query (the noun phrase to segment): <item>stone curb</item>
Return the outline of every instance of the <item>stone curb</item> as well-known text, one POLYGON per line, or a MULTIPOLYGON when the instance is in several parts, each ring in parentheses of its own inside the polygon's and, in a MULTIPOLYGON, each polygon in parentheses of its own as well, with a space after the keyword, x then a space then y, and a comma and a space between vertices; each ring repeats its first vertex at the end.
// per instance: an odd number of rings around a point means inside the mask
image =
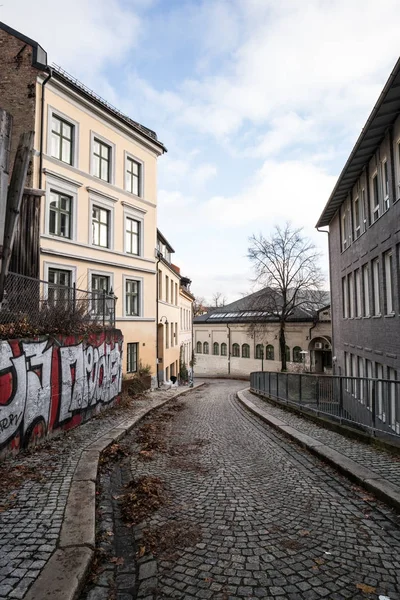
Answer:
POLYGON ((23 600, 74 600, 80 591, 94 556, 95 540, 95 491, 100 454, 110 445, 118 441, 132 430, 134 426, 154 410, 160 408, 175 398, 204 386, 204 382, 193 387, 182 390, 155 406, 150 406, 143 413, 125 421, 111 429, 83 450, 74 473, 65 509, 58 547, 46 564, 39 576, 25 595, 23 600))
POLYGON ((379 498, 400 512, 400 489, 369 469, 359 464, 341 453, 306 434, 300 432, 283 421, 271 415, 269 415, 250 401, 245 398, 243 392, 251 390, 247 388, 237 393, 237 398, 248 410, 273 427, 332 466, 351 479, 374 494, 379 498))

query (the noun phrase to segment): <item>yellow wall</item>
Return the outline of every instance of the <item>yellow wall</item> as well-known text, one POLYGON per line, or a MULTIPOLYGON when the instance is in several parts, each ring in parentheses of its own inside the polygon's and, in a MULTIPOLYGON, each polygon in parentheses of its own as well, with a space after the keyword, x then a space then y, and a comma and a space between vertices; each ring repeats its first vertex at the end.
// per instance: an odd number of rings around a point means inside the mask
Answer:
MULTIPOLYGON (((41 276, 45 280, 49 267, 71 269, 77 288, 90 291, 92 271, 109 276, 113 290, 118 299, 116 309, 116 326, 121 329, 124 336, 124 373, 126 369, 126 344, 137 342, 139 346, 139 360, 151 365, 154 376, 156 371, 156 266, 155 259, 157 212, 157 158, 162 152, 159 147, 113 117, 83 100, 79 94, 69 90, 52 78, 45 87, 44 130, 44 148, 42 186, 46 193, 42 200, 41 229, 41 276), (53 109, 60 116, 77 124, 74 131, 78 131, 76 154, 77 160, 73 166, 64 163, 51 156, 48 131, 48 119, 53 109), (66 193, 70 190, 74 205, 72 231, 72 240, 49 234, 49 188, 66 193), (91 140, 94 133, 109 142, 114 152, 114 178, 111 184, 91 175, 91 140), (101 248, 92 245, 91 222, 92 203, 110 210, 112 216, 111 248, 101 248), (143 188, 141 197, 124 190, 125 152, 131 155, 143 164, 143 188), (125 215, 141 221, 143 242, 141 256, 137 257, 127 253, 125 247, 125 215), (141 306, 140 317, 128 317, 124 316, 125 278, 141 281, 141 306)), ((35 149, 39 151, 40 110, 37 110, 35 149)), ((39 186, 39 159, 36 155, 34 185, 39 186)), ((39 81, 37 88, 38 107, 41 96, 41 85, 39 81)))

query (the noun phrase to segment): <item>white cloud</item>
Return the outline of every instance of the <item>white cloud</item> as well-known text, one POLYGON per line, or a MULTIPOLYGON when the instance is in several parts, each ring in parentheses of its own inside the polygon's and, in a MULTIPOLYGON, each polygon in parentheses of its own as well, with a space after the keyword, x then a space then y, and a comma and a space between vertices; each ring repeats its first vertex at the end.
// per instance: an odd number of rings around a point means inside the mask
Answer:
POLYGON ((48 53, 49 63, 55 62, 77 74, 91 80, 91 86, 95 81, 95 75, 106 66, 114 66, 125 59, 126 55, 140 41, 140 20, 134 11, 138 0, 133 1, 129 10, 117 0, 69 0, 67 4, 48 0, 42 0, 33 8, 32 3, 27 0, 20 0, 16 2, 8 2, 2 7, 1 19, 12 27, 37 41, 48 53))

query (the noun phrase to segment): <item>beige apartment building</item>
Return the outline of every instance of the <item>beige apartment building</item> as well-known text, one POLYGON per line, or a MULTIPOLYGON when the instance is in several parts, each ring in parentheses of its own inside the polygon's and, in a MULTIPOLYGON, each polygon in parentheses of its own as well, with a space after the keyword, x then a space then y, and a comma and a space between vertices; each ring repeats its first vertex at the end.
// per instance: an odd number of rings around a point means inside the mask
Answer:
MULTIPOLYGON (((59 67, 47 67, 47 54, 36 42, 0 23, 0 47, 3 59, 0 66, 1 84, 1 106, 13 114, 15 133, 35 129, 34 154, 28 186, 45 190, 42 200, 40 220, 40 277, 56 288, 72 286, 93 292, 113 292, 118 299, 116 303, 116 325, 124 335, 124 373, 136 373, 140 361, 151 366, 156 376, 157 286, 156 246, 157 242, 157 160, 166 150, 155 133, 121 113, 59 67)), ((160 315, 168 318, 164 338, 166 344, 163 357, 168 375, 176 372, 178 362, 179 278, 164 259, 161 267, 167 288, 163 287, 162 311, 160 315)))
POLYGON ((189 278, 181 276, 181 282, 179 298, 180 317, 179 332, 180 360, 188 369, 192 360, 193 348, 193 303, 195 299, 190 290, 191 281, 189 278))
POLYGON ((180 279, 179 269, 172 264, 171 260, 171 256, 175 251, 160 231, 158 229, 157 234, 157 271, 158 273, 157 282, 157 379, 159 384, 170 381, 171 376, 177 377, 179 373, 179 336, 178 327, 180 320, 179 291, 180 287, 180 279))

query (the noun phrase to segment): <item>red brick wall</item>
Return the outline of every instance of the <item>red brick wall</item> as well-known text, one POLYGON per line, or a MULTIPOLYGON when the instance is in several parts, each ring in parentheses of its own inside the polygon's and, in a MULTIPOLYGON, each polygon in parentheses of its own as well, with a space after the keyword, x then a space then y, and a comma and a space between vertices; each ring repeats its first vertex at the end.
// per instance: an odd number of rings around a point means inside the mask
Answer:
MULTIPOLYGON (((27 131, 34 130, 35 122, 36 88, 36 79, 39 71, 32 66, 32 47, 4 31, 0 29, 0 107, 8 111, 13 117, 13 130, 11 154, 11 167, 12 167, 20 135, 27 131)), ((32 188, 32 165, 30 165, 26 186, 32 188)))

